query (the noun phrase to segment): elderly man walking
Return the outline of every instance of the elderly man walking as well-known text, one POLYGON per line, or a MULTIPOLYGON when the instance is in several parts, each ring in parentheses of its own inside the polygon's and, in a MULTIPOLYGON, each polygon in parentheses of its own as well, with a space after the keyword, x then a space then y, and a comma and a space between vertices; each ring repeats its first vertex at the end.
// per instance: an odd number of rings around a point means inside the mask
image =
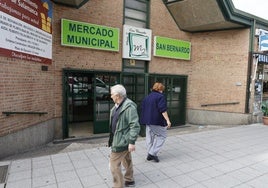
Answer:
POLYGON ((127 99, 126 90, 123 86, 119 84, 111 87, 111 97, 115 104, 110 113, 110 132, 109 147, 111 147, 110 164, 110 168, 113 178, 113 188, 123 188, 125 180, 125 187, 131 187, 135 186, 135 183, 133 175, 133 166, 131 152, 135 151, 135 143, 140 131, 140 127, 136 104, 128 98, 127 99), (124 178, 121 169, 121 164, 123 165, 126 171, 125 170, 124 178))

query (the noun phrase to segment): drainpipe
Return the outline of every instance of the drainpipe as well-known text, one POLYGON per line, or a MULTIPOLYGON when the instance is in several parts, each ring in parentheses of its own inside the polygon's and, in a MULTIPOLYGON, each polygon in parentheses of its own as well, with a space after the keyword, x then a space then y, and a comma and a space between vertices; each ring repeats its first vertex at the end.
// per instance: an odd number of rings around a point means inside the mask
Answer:
MULTIPOLYGON (((249 50, 248 67, 249 67, 248 70, 247 87, 246 97, 245 112, 246 113, 250 113, 250 107, 249 105, 253 104, 249 102, 251 97, 252 91, 253 93, 252 89, 254 85, 252 87, 253 82, 252 71, 253 61, 254 43, 255 37, 256 21, 254 18, 252 21, 252 25, 250 31, 250 37, 249 50)), ((253 100, 252 102, 254 102, 253 100)))

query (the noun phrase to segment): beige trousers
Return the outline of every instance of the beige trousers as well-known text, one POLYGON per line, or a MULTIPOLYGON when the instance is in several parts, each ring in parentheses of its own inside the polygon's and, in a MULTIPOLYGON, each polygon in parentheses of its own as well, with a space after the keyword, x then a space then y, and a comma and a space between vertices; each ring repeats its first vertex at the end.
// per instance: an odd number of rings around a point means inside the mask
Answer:
POLYGON ((133 176, 133 166, 131 153, 128 151, 125 151, 121 152, 111 152, 110 159, 110 168, 113 178, 113 187, 116 188, 123 188, 124 186, 124 180, 127 181, 134 181, 133 176), (126 171, 124 177, 123 176, 121 168, 121 164, 123 165, 126 171))

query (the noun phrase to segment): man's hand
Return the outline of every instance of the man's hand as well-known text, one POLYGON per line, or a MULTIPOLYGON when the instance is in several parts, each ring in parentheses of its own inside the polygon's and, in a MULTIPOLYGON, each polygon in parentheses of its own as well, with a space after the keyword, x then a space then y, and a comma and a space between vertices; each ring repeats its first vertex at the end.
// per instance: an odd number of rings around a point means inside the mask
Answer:
POLYGON ((129 152, 131 152, 135 151, 135 145, 131 144, 129 144, 128 149, 129 152))

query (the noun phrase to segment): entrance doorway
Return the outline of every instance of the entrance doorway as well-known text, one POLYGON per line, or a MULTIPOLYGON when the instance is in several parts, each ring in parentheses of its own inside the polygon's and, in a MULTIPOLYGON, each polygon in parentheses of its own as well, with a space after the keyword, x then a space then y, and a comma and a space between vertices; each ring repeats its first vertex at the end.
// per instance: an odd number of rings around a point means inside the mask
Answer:
POLYGON ((187 76, 169 75, 150 75, 149 78, 149 85, 147 86, 152 87, 155 82, 160 82, 164 84, 165 85, 165 89, 164 94, 166 96, 167 100, 168 111, 169 117, 171 121, 174 126, 185 125, 186 119, 186 101, 187 81, 187 76))
POLYGON ((84 71, 68 70, 64 70, 64 78, 65 82, 64 87, 64 95, 65 101, 64 106, 63 128, 63 132, 64 138, 71 138, 88 137, 98 133, 107 133, 109 129, 109 113, 110 109, 113 104, 112 100, 110 98, 110 86, 119 83, 119 74, 115 73, 95 72, 84 71))
POLYGON ((171 120, 174 126, 184 125, 186 120, 186 102, 187 80, 187 76, 169 75, 134 73, 103 72, 75 70, 71 70, 64 70, 63 79, 64 77, 63 114, 63 138, 73 138, 88 137, 94 134, 105 133, 109 133, 109 120, 110 110, 114 104, 110 97, 110 87, 121 82, 124 85, 127 91, 127 96, 138 105, 138 112, 142 99, 149 93, 154 81, 162 82, 166 88, 164 93, 167 97, 168 111, 171 120))
POLYGON ((154 74, 148 75, 136 73, 122 73, 122 82, 126 89, 128 93, 128 97, 134 101, 138 106, 138 112, 141 103, 143 99, 151 90, 151 88, 155 82, 160 82, 164 84, 166 89, 165 89, 164 93, 167 99, 168 111, 169 116, 171 121, 174 126, 185 125, 186 119, 186 102, 187 80, 187 76, 169 75, 164 75, 154 74))

